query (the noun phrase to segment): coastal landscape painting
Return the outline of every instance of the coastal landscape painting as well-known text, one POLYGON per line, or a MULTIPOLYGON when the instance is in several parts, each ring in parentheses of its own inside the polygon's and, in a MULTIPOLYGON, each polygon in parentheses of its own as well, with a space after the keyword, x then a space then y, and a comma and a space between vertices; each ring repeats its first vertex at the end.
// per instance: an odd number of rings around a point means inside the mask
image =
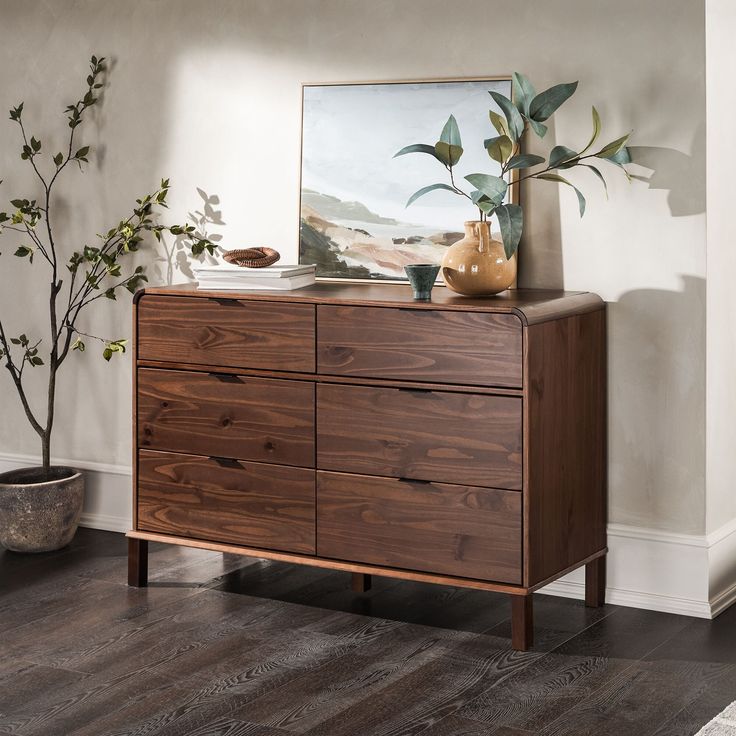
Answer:
POLYGON ((431 192, 406 209, 408 197, 428 182, 445 180, 447 172, 435 158, 425 155, 394 156, 402 147, 415 142, 435 144, 448 117, 454 115, 466 145, 461 166, 454 172, 456 177, 478 172, 499 175, 500 167, 485 151, 481 141, 495 135, 489 119, 489 110, 501 111, 488 93, 492 89, 511 98, 511 79, 502 78, 482 80, 310 85, 303 86, 303 110, 299 261, 317 264, 317 277, 326 278, 405 281, 404 266, 413 263, 440 263, 446 249, 463 236, 463 221, 477 219, 477 212, 469 201, 445 191, 431 192))

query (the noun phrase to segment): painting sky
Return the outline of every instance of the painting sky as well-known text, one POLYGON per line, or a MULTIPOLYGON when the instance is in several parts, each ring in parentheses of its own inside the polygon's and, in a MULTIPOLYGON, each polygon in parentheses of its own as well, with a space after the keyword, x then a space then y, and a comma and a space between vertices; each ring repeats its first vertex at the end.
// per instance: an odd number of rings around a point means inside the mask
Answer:
POLYGON ((471 173, 499 174, 499 165, 490 159, 483 146, 484 139, 497 135, 489 120, 488 110, 500 111, 487 91, 496 90, 510 97, 510 80, 499 81, 317 86, 304 88, 304 125, 302 186, 347 201, 359 201, 378 215, 439 230, 459 230, 465 220, 477 218, 477 212, 468 200, 445 191, 432 192, 405 209, 405 202, 416 190, 433 183, 449 183, 447 171, 438 161, 425 153, 392 158, 404 146, 415 143, 435 144, 450 114, 456 116, 465 152, 455 171, 456 183, 468 193, 472 187, 462 178, 471 173))

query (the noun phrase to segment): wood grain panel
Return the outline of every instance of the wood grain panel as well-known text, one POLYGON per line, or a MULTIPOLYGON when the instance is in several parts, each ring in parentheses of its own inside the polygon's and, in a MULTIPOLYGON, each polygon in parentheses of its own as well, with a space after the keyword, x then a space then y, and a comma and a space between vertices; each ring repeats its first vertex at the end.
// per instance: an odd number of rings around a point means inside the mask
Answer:
POLYGON ((522 329, 520 319, 512 314, 491 314, 434 310, 422 311, 386 308, 319 305, 317 309, 318 332, 317 353, 318 373, 346 376, 371 377, 472 385, 518 387, 522 385, 522 329))
POLYGON ((138 302, 138 358, 144 360, 157 360, 269 370, 313 372, 315 368, 315 322, 314 307, 306 304, 171 296, 146 295, 138 302))
POLYGON ((447 484, 421 482, 317 471, 317 553, 321 556, 510 583, 521 582, 521 495, 515 492, 447 484))
POLYGON ((301 553, 315 553, 315 505, 314 470, 258 463, 232 461, 223 466, 217 460, 191 455, 165 453, 142 450, 139 455, 139 526, 141 530, 167 533, 197 539, 221 541, 301 553))
POLYGON ((530 586, 606 547, 606 444, 606 312, 601 310, 529 327, 527 333, 528 378, 525 422, 527 457, 526 516, 527 574, 525 584, 530 586))
POLYGON ((138 369, 138 447, 310 467, 314 467, 314 384, 308 382, 151 369, 138 369))
POLYGON ((319 384, 317 388, 317 467, 321 469, 518 490, 522 488, 521 425, 522 417, 521 400, 514 397, 354 386, 319 384))
POLYGON ((414 301, 409 284, 342 283, 319 282, 309 287, 289 292, 277 291, 242 292, 222 291, 201 291, 193 284, 182 284, 148 288, 137 294, 176 296, 200 299, 236 299, 250 303, 266 301, 299 304, 333 304, 352 305, 361 307, 380 306, 406 308, 418 312, 437 309, 463 312, 504 313, 517 315, 526 325, 601 309, 602 301, 599 296, 586 292, 568 292, 560 290, 528 289, 510 289, 491 298, 461 296, 446 288, 440 287, 433 290, 431 302, 414 301))

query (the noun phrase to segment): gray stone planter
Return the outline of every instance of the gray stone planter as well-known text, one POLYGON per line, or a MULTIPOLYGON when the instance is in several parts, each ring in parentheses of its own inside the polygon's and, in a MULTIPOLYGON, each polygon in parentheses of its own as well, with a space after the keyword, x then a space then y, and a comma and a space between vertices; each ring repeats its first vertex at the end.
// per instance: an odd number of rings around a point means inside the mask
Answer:
POLYGON ((0 474, 0 545, 13 552, 36 553, 57 550, 69 544, 76 532, 83 505, 85 484, 83 473, 73 468, 59 466, 51 468, 47 475, 40 467, 24 468, 0 474))

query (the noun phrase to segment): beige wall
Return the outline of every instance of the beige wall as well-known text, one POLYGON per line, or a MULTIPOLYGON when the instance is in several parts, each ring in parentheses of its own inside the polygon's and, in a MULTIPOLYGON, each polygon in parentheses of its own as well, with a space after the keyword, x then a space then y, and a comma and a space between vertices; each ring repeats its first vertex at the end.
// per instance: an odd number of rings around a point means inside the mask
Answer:
MULTIPOLYGON (((201 203, 195 187, 220 196, 226 243, 269 243, 294 258, 297 238, 299 131, 299 84, 303 81, 476 76, 522 70, 540 86, 579 78, 580 91, 559 113, 548 139, 575 147, 587 141, 591 103, 600 110, 609 139, 632 127, 651 183, 629 185, 612 171, 607 203, 597 181, 576 177, 589 195, 588 213, 580 222, 573 194, 541 181, 524 193, 530 223, 523 246, 523 285, 595 290, 610 302, 610 504, 612 521, 691 533, 704 531, 705 421, 705 63, 703 2, 654 0, 520 2, 513 6, 496 0, 371 0, 221 0, 209 3, 174 0, 4 1, 4 42, 0 50, 0 110, 25 99, 27 120, 38 137, 65 130, 61 111, 85 73, 85 58, 95 51, 115 59, 104 106, 84 140, 99 148, 85 176, 72 171, 58 213, 68 224, 68 244, 77 246, 126 212, 133 198, 169 175, 176 189, 171 216, 179 218, 201 203)), ((74 356, 62 383, 56 456, 127 464, 129 456, 130 358, 107 365, 89 352, 74 356)), ((6 243, 0 260, 3 316, 30 332, 29 322, 43 319, 42 302, 27 279, 29 266, 13 258, 6 243)), ((37 447, 5 380, 1 382, 0 452, 31 452, 37 447)), ((33 193, 32 181, 19 165, 12 124, 0 121, 0 175, 3 194, 33 193)), ((103 304, 86 326, 109 336, 129 335, 129 303, 103 304)))
POLYGON ((734 320, 736 313, 736 231, 731 180, 736 154, 736 145, 731 122, 736 114, 736 90, 733 84, 733 71, 736 66, 736 50, 733 33, 736 28, 736 5, 730 0, 708 0, 706 32, 707 44, 707 133, 709 142, 707 160, 707 309, 708 319, 707 342, 707 482, 706 527, 708 532, 714 531, 736 516, 736 327, 734 320))

